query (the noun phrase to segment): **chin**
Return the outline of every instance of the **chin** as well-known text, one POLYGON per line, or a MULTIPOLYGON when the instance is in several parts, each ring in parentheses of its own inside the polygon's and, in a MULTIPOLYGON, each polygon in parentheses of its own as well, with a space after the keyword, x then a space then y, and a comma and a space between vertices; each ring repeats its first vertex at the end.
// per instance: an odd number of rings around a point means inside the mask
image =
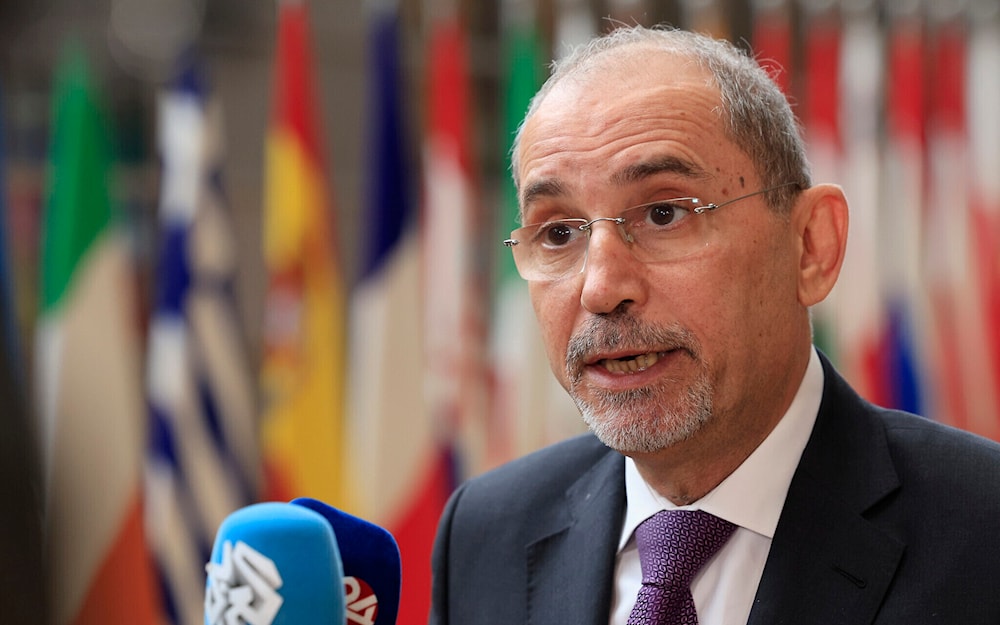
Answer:
POLYGON ((666 408, 659 404, 649 405, 649 398, 617 398, 617 406, 595 406, 577 400, 584 421, 595 435, 607 446, 623 454, 652 453, 665 449, 691 438, 708 422, 712 414, 710 396, 706 395, 695 396, 689 394, 689 398, 698 401, 685 401, 683 406, 666 408))

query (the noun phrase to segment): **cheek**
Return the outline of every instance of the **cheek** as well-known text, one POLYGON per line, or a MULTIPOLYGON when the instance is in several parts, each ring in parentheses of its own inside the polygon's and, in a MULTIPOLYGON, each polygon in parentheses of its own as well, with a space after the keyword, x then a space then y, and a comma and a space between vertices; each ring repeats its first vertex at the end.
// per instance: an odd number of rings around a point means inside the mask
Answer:
POLYGON ((660 300, 669 299, 670 314, 698 336, 708 357, 714 360, 719 353, 727 353, 762 337, 764 333, 774 329, 775 303, 785 298, 787 275, 778 276, 773 273, 779 268, 778 264, 765 260, 773 255, 767 244, 759 241, 744 241, 745 245, 720 246, 715 252, 685 266, 685 270, 661 279, 661 284, 669 285, 660 300))
POLYGON ((767 338, 787 331, 788 314, 797 307, 797 284, 794 259, 788 250, 786 241, 779 236, 771 237, 760 235, 753 245, 736 251, 724 264, 729 267, 718 274, 719 286, 717 291, 715 315, 728 321, 734 339, 739 336, 743 342, 767 338))
POLYGON ((559 380, 564 381, 564 370, 566 350, 576 316, 579 309, 579 289, 570 288, 567 284, 550 283, 548 284, 529 284, 529 292, 550 366, 559 380))
POLYGON ((740 282, 741 278, 734 274, 740 270, 727 259, 713 258, 695 266, 691 266, 660 283, 670 286, 661 295, 658 306, 651 312, 658 322, 666 324, 678 323, 697 337, 702 351, 701 357, 713 362, 717 361, 717 353, 727 351, 735 336, 741 333, 742 314, 738 311, 743 307, 744 293, 740 282))

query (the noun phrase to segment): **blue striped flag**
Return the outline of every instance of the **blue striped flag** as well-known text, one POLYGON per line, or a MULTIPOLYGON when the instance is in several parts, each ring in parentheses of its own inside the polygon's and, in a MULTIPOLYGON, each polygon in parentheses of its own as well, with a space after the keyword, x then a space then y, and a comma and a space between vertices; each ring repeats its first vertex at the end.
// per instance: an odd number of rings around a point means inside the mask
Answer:
POLYGON ((160 253, 148 356, 149 441, 146 468, 146 527, 157 563, 169 621, 176 623, 196 623, 202 620, 206 563, 218 525, 228 513, 255 500, 258 481, 256 426, 252 380, 234 301, 233 284, 237 264, 236 251, 220 179, 221 153, 219 109, 211 105, 202 76, 189 64, 171 89, 161 97, 159 135, 163 170, 159 213, 160 253))

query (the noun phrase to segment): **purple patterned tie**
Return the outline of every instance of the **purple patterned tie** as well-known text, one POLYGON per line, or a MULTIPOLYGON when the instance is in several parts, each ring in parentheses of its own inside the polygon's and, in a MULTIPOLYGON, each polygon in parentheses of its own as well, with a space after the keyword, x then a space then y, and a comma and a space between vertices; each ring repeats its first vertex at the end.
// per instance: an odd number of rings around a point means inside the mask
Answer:
POLYGON ((689 584, 700 569, 725 543, 736 529, 735 525, 703 511, 679 510, 660 511, 639 525, 635 531, 643 579, 636 603, 626 625, 698 625, 698 620, 689 584))

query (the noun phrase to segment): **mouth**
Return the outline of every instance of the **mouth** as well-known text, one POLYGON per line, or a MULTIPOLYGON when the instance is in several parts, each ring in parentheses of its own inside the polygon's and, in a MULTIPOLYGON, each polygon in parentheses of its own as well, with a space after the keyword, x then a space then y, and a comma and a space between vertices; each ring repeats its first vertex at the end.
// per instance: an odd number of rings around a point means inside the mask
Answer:
POLYGON ((623 375, 626 374, 632 374, 644 371, 656 364, 661 358, 665 357, 668 352, 664 351, 650 352, 628 355, 616 358, 606 358, 595 361, 594 365, 602 367, 611 373, 623 375))
POLYGON ((678 372, 673 369, 687 367, 687 357, 698 362, 698 342, 693 333, 677 323, 662 325, 647 323, 624 314, 619 316, 590 318, 568 341, 565 359, 567 382, 575 387, 585 383, 585 379, 591 377, 589 384, 609 389, 624 389, 652 383, 660 376, 678 372))

